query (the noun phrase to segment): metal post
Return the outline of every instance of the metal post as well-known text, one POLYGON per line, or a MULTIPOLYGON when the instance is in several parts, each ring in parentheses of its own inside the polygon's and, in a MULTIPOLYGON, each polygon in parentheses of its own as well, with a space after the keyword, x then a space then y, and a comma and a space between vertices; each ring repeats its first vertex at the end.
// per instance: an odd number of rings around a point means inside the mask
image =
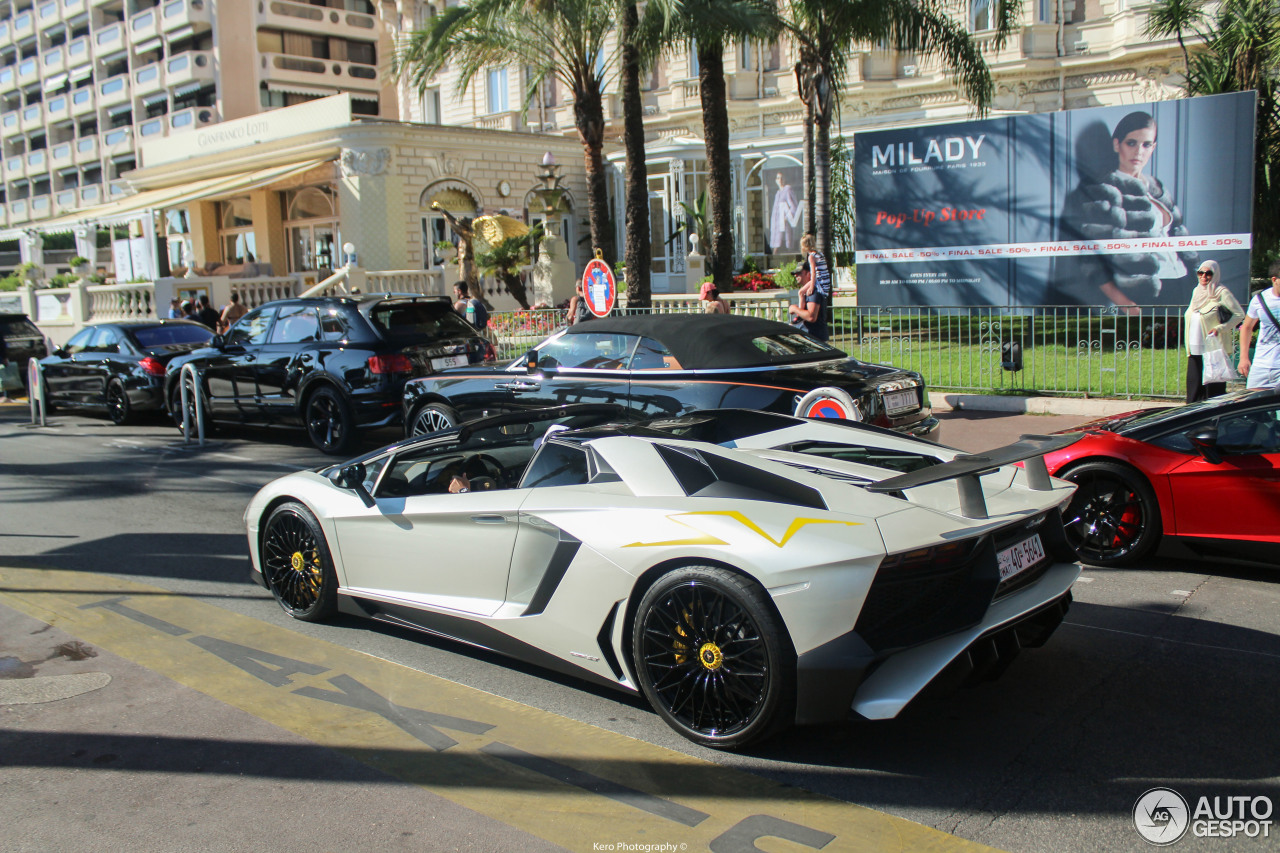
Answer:
POLYGON ((42 368, 37 359, 31 358, 28 362, 28 393, 31 421, 32 425, 47 426, 46 402, 44 394, 44 384, 42 380, 42 368))
POLYGON ((199 446, 205 446, 205 438, 204 408, 201 397, 202 393, 199 372, 194 363, 188 363, 182 366, 179 379, 180 387, 180 398, 183 411, 183 433, 185 443, 191 443, 191 407, 190 403, 193 395, 195 400, 196 422, 199 446))

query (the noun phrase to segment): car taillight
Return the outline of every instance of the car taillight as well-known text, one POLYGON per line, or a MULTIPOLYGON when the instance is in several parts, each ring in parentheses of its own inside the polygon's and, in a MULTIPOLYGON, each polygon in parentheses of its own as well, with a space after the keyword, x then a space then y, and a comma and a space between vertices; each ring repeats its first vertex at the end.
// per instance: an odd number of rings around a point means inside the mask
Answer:
POLYGON ((165 364, 159 360, 149 356, 140 360, 139 367, 147 374, 153 376, 164 376, 166 372, 165 364))
POLYGON ((404 354, 395 354, 393 355, 379 355, 370 357, 367 361, 369 369, 373 374, 384 374, 410 372, 412 367, 409 357, 404 354))
POLYGON ((949 543, 887 555, 879 567, 883 569, 919 569, 927 566, 941 571, 966 562, 972 557, 977 545, 981 542, 980 538, 949 543))

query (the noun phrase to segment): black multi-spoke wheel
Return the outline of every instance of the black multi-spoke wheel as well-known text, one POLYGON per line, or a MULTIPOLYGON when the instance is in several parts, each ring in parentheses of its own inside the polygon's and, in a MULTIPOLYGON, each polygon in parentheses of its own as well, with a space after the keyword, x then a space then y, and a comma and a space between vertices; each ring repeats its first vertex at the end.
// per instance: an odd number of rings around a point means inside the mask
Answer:
POLYGON ((126 391, 122 383, 118 380, 112 380, 108 385, 106 391, 106 403, 109 416, 113 423, 117 425, 125 425, 131 420, 132 412, 126 391))
POLYGON ((349 406, 337 391, 329 387, 320 387, 309 396, 305 409, 305 422, 309 438, 315 447, 326 453, 337 454, 344 453, 350 446, 354 437, 354 419, 349 406))
POLYGON ((653 706, 672 727, 694 742, 717 748, 738 747, 767 736, 789 723, 794 714, 794 653, 774 609, 761 588, 751 580, 721 568, 700 566, 677 569, 660 578, 643 596, 633 626, 633 656, 640 687, 653 706))
POLYGON ((1077 490, 1062 517, 1067 541, 1082 562, 1105 567, 1116 567, 1131 564, 1149 553, 1160 539, 1162 527, 1157 500, 1150 486, 1140 474, 1122 465, 1104 461, 1089 461, 1065 472, 1064 478, 1077 484, 1077 490))
POLYGON ((306 621, 319 621, 331 615, 336 608, 337 582, 326 540, 313 514, 301 504, 291 501, 274 508, 263 527, 260 560, 266 584, 279 604, 291 617, 306 621))
MULTIPOLYGON (((185 378, 180 376, 170 389, 169 412, 177 428, 183 431, 184 419, 184 412, 182 402, 182 388, 185 378)), ((203 409, 206 432, 211 431, 213 427, 210 411, 206 403, 202 400, 198 400, 194 388, 188 388, 187 410, 190 414, 190 419, 192 435, 196 434, 198 428, 197 419, 197 404, 199 403, 203 409)))
POLYGON ((458 412, 451 407, 440 403, 429 403, 416 410, 410 419, 406 431, 407 437, 411 437, 451 429, 457 426, 461 420, 458 412))

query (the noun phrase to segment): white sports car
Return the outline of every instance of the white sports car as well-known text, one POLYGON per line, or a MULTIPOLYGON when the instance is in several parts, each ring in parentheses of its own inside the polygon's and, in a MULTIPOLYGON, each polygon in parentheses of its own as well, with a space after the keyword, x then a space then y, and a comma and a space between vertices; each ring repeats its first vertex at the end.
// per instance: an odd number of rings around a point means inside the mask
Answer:
POLYGON ((718 748, 742 746, 790 725, 844 720, 851 711, 872 719, 892 718, 928 685, 956 684, 998 674, 1021 647, 1042 645, 1064 617, 1079 570, 1065 544, 1060 512, 1075 487, 1049 477, 1040 456, 1074 441, 1075 436, 1033 437, 977 457, 868 425, 742 410, 718 410, 631 424, 616 406, 577 405, 494 417, 396 444, 338 466, 288 475, 263 487, 246 510, 248 537, 256 577, 296 619, 321 620, 338 610, 467 642, 625 690, 641 692, 671 727, 695 742, 718 748))

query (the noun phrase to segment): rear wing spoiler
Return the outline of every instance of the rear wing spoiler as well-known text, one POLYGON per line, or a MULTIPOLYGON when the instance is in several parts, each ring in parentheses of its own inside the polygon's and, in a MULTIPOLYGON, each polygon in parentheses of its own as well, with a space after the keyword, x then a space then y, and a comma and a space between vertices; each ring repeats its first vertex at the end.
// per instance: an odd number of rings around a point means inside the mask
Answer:
POLYGON ((1080 439, 1084 433, 1074 432, 1056 436, 1022 435, 1017 442, 979 454, 961 454, 948 462, 892 477, 864 487, 868 491, 880 493, 895 492, 956 479, 960 495, 961 513, 964 517, 980 519, 989 517, 979 477, 1002 466, 1024 461, 1029 487, 1034 490, 1050 490, 1052 486, 1043 455, 1066 448, 1080 439))

